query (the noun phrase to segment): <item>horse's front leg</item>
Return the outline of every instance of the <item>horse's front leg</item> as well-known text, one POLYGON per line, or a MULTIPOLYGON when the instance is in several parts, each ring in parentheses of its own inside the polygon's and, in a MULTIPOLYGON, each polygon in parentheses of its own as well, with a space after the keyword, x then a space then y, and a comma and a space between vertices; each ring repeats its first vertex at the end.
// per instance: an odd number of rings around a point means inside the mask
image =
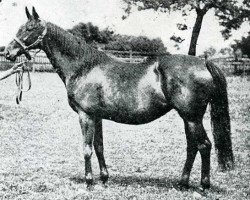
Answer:
POLYGON ((106 165, 104 156, 103 137, 102 123, 102 119, 96 119, 96 125, 94 141, 94 147, 96 154, 96 155, 98 159, 100 170, 100 177, 101 181, 105 184, 109 177, 109 176, 106 165))
POLYGON ((85 175, 87 186, 88 187, 92 185, 93 183, 93 177, 92 172, 91 159, 93 151, 92 152, 93 146, 93 141, 95 130, 95 119, 83 112, 79 112, 79 117, 80 125, 82 130, 83 138, 84 142, 83 143, 84 156, 85 162, 85 175))

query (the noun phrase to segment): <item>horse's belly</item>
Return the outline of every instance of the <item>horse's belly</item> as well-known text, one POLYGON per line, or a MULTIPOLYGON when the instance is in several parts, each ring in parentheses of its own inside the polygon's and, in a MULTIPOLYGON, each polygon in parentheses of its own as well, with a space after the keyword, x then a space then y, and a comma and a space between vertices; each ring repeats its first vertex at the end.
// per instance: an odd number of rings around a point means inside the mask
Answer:
POLYGON ((129 90, 126 89, 112 93, 110 96, 106 96, 104 105, 103 110, 103 118, 112 120, 117 122, 131 124, 140 124, 147 123, 156 119, 163 115, 170 110, 170 106, 169 106, 161 89, 160 84, 156 85, 152 85, 149 81, 147 84, 138 84, 138 86, 129 90))
POLYGON ((121 109, 120 111, 116 111, 108 112, 101 117, 104 119, 106 119, 114 121, 119 123, 130 124, 143 124, 148 123, 162 116, 170 110, 172 110, 168 107, 164 107, 160 108, 159 107, 157 108, 151 109, 143 111, 137 112, 136 111, 132 112, 128 112, 121 109))
POLYGON ((163 115, 169 110, 171 110, 166 106, 167 105, 160 102, 155 101, 153 102, 146 103, 143 105, 138 105, 142 103, 126 101, 126 105, 124 101, 124 103, 120 103, 116 105, 115 104, 107 105, 101 109, 99 113, 102 118, 114 121, 121 123, 132 124, 140 124, 147 123, 156 119, 163 115), (131 104, 128 103, 130 102, 131 104))
POLYGON ((125 88, 117 90, 111 90, 109 87, 106 91, 103 87, 101 91, 93 92, 98 90, 96 88, 92 89, 89 88, 90 91, 82 96, 76 99, 78 103, 82 110, 86 112, 87 114, 106 119, 111 120, 122 123, 133 124, 140 124, 147 123, 156 119, 165 114, 170 109, 168 104, 163 94, 155 89, 151 87, 141 88, 140 89, 131 87, 132 88, 125 88))

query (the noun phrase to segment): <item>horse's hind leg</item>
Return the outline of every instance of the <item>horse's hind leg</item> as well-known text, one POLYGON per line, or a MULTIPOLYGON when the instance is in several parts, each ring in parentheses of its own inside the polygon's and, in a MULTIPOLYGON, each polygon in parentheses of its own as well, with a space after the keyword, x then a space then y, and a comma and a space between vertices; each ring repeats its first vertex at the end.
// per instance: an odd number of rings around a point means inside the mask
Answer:
POLYGON ((181 186, 188 188, 189 179, 191 171, 198 149, 195 141, 194 136, 192 133, 192 128, 188 122, 184 120, 185 128, 186 137, 187 143, 187 155, 186 160, 183 171, 181 181, 181 186))
POLYGON ((101 119, 97 119, 96 121, 96 125, 94 141, 94 147, 96 154, 96 155, 98 159, 100 170, 100 178, 103 183, 105 183, 108 179, 109 175, 107 169, 103 152, 104 151, 103 144, 103 136, 102 125, 102 121, 101 119))
POLYGON ((84 154, 85 164, 85 175, 87 186, 88 187, 92 185, 93 183, 93 178, 92 171, 91 160, 92 154, 93 138, 95 131, 95 120, 91 117, 83 112, 79 112, 79 119, 82 131, 83 137, 84 142, 83 143, 84 154))
POLYGON ((211 143, 208 138, 202 123, 202 119, 197 120, 186 120, 184 119, 185 126, 185 130, 187 141, 187 156, 186 163, 185 163, 182 175, 181 183, 182 185, 187 187, 188 185, 190 174, 197 151, 199 151, 201 155, 202 165, 201 180, 201 184, 204 189, 209 188, 210 186, 210 161, 211 143))

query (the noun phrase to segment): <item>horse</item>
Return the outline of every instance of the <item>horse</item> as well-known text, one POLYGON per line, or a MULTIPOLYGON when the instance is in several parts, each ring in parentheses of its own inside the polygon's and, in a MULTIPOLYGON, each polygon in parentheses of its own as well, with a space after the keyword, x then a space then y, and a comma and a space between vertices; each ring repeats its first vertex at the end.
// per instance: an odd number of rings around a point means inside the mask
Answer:
POLYGON ((104 184, 108 181, 109 175, 105 161, 104 154, 102 124, 102 119, 111 120, 119 123, 132 124, 143 124, 148 123, 164 115, 172 109, 176 110, 184 122, 185 132, 187 142, 186 159, 180 181, 182 187, 189 188, 189 179, 191 171, 197 152, 201 154, 201 187, 207 190, 210 186, 210 165, 211 143, 203 126, 202 121, 208 105, 211 105, 211 117, 213 136, 218 159, 218 167, 222 170, 229 170, 234 168, 234 157, 232 147, 227 87, 226 80, 221 70, 211 61, 205 61, 194 56, 182 55, 160 55, 141 63, 126 63, 113 58, 104 52, 91 47, 85 41, 54 24, 41 19, 33 6, 31 15, 27 7, 25 9, 28 21, 20 27, 15 38, 5 47, 5 57, 14 62, 17 57, 23 54, 30 60, 29 50, 34 49, 43 50, 66 87, 69 106, 79 115, 79 120, 83 137, 83 145, 85 165, 85 180, 88 187, 93 186, 91 159, 94 146, 100 169, 100 179, 104 184))

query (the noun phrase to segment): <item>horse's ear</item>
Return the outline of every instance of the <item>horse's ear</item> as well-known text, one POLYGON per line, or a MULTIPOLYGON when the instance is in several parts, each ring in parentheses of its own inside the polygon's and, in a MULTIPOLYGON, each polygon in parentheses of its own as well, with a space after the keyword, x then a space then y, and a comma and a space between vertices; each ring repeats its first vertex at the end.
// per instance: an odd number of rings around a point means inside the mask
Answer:
POLYGON ((36 11, 34 7, 32 7, 32 14, 35 20, 39 19, 39 16, 36 11))
POLYGON ((25 7, 26 17, 27 15, 28 20, 32 19, 31 18, 31 16, 27 7, 25 7))

